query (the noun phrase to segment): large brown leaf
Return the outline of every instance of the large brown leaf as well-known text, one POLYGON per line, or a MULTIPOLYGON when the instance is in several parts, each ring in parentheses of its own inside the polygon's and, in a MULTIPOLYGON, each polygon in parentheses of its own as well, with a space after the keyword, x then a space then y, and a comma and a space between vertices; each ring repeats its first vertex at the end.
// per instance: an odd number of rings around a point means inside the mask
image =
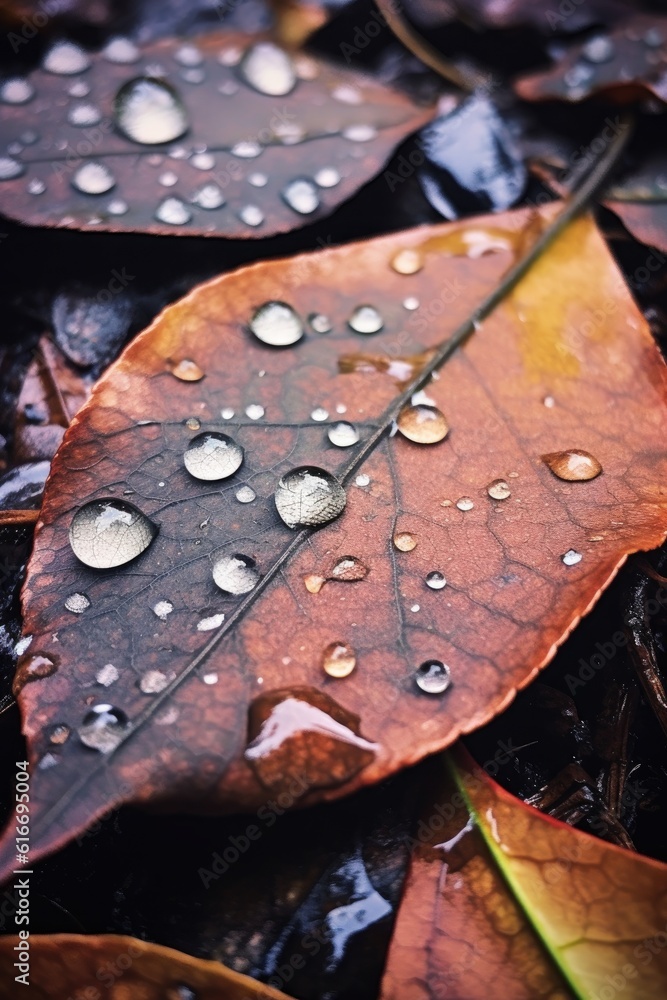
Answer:
POLYGON ((170 39, 143 48, 129 65, 111 61, 103 53, 87 55, 91 67, 75 76, 56 75, 38 68, 27 80, 35 95, 25 104, 0 103, 0 141, 24 171, 0 182, 0 210, 9 217, 37 225, 252 238, 287 231, 327 215, 376 174, 399 143, 433 115, 433 107, 419 107, 404 96, 356 73, 303 54, 292 57, 298 77, 292 91, 283 96, 270 96, 251 88, 238 66, 222 63, 236 60, 266 39, 229 32, 199 37, 193 45, 170 39), (187 116, 188 130, 174 141, 153 145, 132 141, 118 128, 113 102, 120 87, 146 74, 169 84, 180 96, 187 116), (114 186, 98 182, 104 193, 83 193, 77 179, 89 163, 111 172, 114 186), (302 204, 298 211, 284 198, 288 183, 303 178, 315 188, 302 204), (168 222, 155 217, 165 199, 176 199, 182 207, 167 209, 168 222), (262 221, 245 222, 239 214, 250 205, 259 211, 262 221), (192 200, 205 185, 218 189, 208 194, 207 208, 192 200), (70 115, 93 122, 87 127, 71 124, 70 115))
MULTIPOLYGON (((205 284, 160 315, 103 377, 65 435, 48 484, 24 595, 25 630, 34 636, 16 678, 32 760, 33 856, 55 848, 120 801, 163 801, 205 810, 252 808, 282 792, 291 804, 338 797, 438 750, 503 709, 549 660, 631 551, 659 545, 667 528, 664 365, 605 245, 589 218, 575 222, 426 388, 452 426, 447 440, 429 447, 387 433, 401 403, 399 384, 497 285, 516 253, 539 230, 539 217, 527 211, 422 229, 316 254, 255 265, 205 284), (161 528, 151 546, 134 563, 113 571, 90 570, 77 561, 67 541, 73 514, 93 498, 127 497, 161 528), (281 475, 303 465, 321 466, 344 481, 348 504, 342 516, 321 530, 290 531, 276 515, 273 494, 281 475), (284 298, 303 316, 318 310, 331 316, 332 333, 309 333, 293 348, 268 348, 248 331, 248 320, 261 302, 284 298), (196 433, 225 430, 245 449, 245 464, 221 486, 192 480, 183 467, 183 451, 196 433), (132 720, 118 749, 106 756, 81 745, 76 732, 94 704, 113 704, 132 720), (239 552, 255 560, 262 580, 245 598, 225 595, 212 582, 212 560, 239 552), (585 483, 556 479, 540 456, 579 447, 600 459, 604 473, 585 483), (432 657, 451 667, 452 688, 438 697, 416 685, 416 669, 432 657), (338 681, 322 672, 323 656, 332 643, 353 647, 357 670, 338 681), (354 334, 346 322, 360 302, 377 304, 385 327, 375 336, 354 334), (342 414, 357 426, 362 443, 346 451, 328 444, 327 430, 342 414), (416 247, 425 262, 418 274, 397 274, 389 264, 398 251, 416 247), (171 373, 185 359, 199 366, 200 381, 183 381, 171 373), (270 715, 258 756, 244 757, 248 742, 270 715), (494 501, 486 490, 498 478, 510 484, 511 498, 494 501), (447 576, 445 589, 430 589, 425 577, 434 570, 447 576), (242 484, 258 494, 251 504, 235 499, 242 484)), ((5 839, 3 866, 11 862, 11 839, 5 839)))
MULTIPOLYGON (((455 777, 437 769, 415 834, 413 856, 383 980, 381 1000, 504 1000, 510 996, 515 1000, 565 1000, 573 995, 590 1000, 626 995, 634 1000, 662 1000, 667 982, 667 955, 664 947, 666 922, 667 866, 598 839, 555 820, 516 799, 490 779, 466 754, 455 750, 455 777)), ((504 752, 501 747, 489 769, 502 765, 504 752)))
POLYGON ((199 1000, 288 1000, 284 993, 224 967, 220 963, 198 959, 174 950, 133 938, 119 935, 93 936, 59 934, 51 936, 30 935, 29 944, 24 953, 19 952, 22 942, 15 936, 0 937, 0 997, 12 1000, 28 985, 27 995, 34 1000, 68 1000, 75 998, 99 998, 104 995, 135 1000, 185 1000, 195 997, 199 1000), (29 956, 25 969, 16 967, 15 962, 21 964, 22 953, 29 956), (14 981, 20 975, 27 975, 27 980, 14 981))

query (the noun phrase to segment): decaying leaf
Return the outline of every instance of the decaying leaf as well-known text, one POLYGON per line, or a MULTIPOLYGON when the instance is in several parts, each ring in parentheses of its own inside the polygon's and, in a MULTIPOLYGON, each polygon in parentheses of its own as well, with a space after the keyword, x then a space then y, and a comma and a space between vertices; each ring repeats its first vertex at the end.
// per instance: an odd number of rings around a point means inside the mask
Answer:
POLYGON ((59 934, 50 936, 31 935, 25 953, 21 952, 21 941, 15 936, 0 937, 0 997, 13 1000, 25 985, 29 985, 29 995, 36 1000, 69 1000, 73 998, 99 998, 104 995, 135 1000, 245 1000, 287 1000, 284 993, 226 968, 217 962, 201 960, 168 948, 121 935, 93 936, 59 934), (20 966, 22 954, 26 955, 27 980, 17 982, 14 978, 26 973, 20 966))
POLYGON ((0 163, 0 210, 8 216, 38 225, 163 233, 213 234, 245 238, 287 231, 328 214, 376 174, 399 142, 430 118, 434 109, 416 106, 408 98, 367 78, 304 54, 291 55, 261 37, 219 32, 186 44, 175 40, 160 41, 140 50, 127 40, 114 40, 96 56, 65 42, 47 52, 42 67, 25 79, 7 80, 0 90, 0 141, 12 153, 0 163))
POLYGON ((387 963, 381 996, 383 1000, 441 1000, 454 996, 459 1000, 538 1000, 566 1000, 573 995, 590 1000, 626 994, 636 1000, 659 1000, 663 997, 667 965, 665 947, 667 867, 555 821, 507 793, 463 752, 456 750, 450 763, 455 775, 434 769, 434 780, 415 834, 413 857, 387 963))
POLYGON ((560 99, 576 103, 594 94, 600 94, 624 104, 637 98, 656 97, 663 101, 667 101, 667 74, 665 70, 665 59, 667 52, 667 18, 637 14, 608 33, 595 35, 582 42, 573 45, 565 58, 561 59, 549 70, 520 78, 514 86, 520 96, 529 100, 545 100, 560 99))
MULTIPOLYGON (((55 848, 115 804, 161 800, 188 810, 249 809, 300 781, 300 805, 349 793, 442 748, 498 713, 550 658, 631 552, 660 544, 667 528, 664 365, 604 243, 589 218, 574 222, 410 405, 420 367, 496 285, 515 257, 554 212, 553 206, 412 231, 316 254, 254 265, 209 282, 161 314, 108 371, 67 432, 49 479, 24 595, 25 630, 34 637, 15 678, 34 767, 31 789, 33 858, 55 848), (356 560, 369 571, 308 592, 303 580, 329 569, 334 558, 356 560), (593 456, 604 470, 592 480, 569 482, 577 452, 593 456), (356 661, 345 676, 327 670, 325 654, 335 642, 356 661)), ((8 833, 2 858, 4 871, 13 853, 8 833)))

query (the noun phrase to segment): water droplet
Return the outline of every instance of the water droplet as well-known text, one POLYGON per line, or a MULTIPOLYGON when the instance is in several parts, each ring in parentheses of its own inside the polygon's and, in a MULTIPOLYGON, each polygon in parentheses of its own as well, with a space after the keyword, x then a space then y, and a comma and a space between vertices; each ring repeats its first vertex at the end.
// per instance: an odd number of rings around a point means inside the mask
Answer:
POLYGON ((128 205, 123 199, 114 199, 107 205, 107 212, 113 216, 120 216, 126 214, 128 210, 128 205))
POLYGON ((218 673, 213 672, 202 675, 202 679, 205 684, 210 686, 216 684, 218 681, 218 673))
POLYGON ((154 217, 159 221, 169 225, 180 226, 190 222, 192 218, 192 213, 186 204, 176 197, 170 197, 165 199, 159 204, 154 217))
POLYGON ((70 734, 70 730, 68 726, 63 724, 56 724, 52 730, 49 737, 50 742, 55 745, 63 745, 69 738, 70 734))
POLYGON ((498 479, 493 481, 488 485, 487 490, 488 495, 493 499, 498 500, 504 500, 510 497, 511 491, 508 483, 501 479, 498 479))
POLYGON ((157 526, 129 502, 112 498, 92 501, 79 508, 72 521, 69 534, 71 547, 76 557, 87 566, 98 569, 115 568, 126 564, 142 553, 148 548, 158 532, 157 526))
POLYGON ((268 179, 267 175, 258 172, 254 172, 248 176, 248 181, 252 186, 260 188, 266 186, 268 179))
POLYGON ((29 181, 27 188, 28 192, 32 195, 39 195, 45 192, 46 188, 46 184, 42 180, 37 178, 34 178, 29 181))
POLYGON ((67 597, 65 601, 65 608, 69 611, 76 614, 80 614, 89 608, 91 603, 87 596, 81 593, 76 593, 67 597))
POLYGON ((352 446, 359 442, 360 436, 356 427, 350 423, 345 421, 341 421, 327 428, 327 436, 332 445, 343 448, 352 446))
POLYGON ((420 611, 420 605, 418 604, 413 604, 410 609, 412 613, 416 613, 420 611))
POLYGON ((238 595, 250 592, 259 582, 260 576, 253 558, 240 554, 226 554, 217 558, 213 565, 213 579, 219 588, 229 594, 238 595))
POLYGON ((342 486, 330 473, 320 468, 307 466, 294 469, 281 478, 275 493, 275 504, 281 518, 289 528, 320 526, 330 522, 341 514, 346 504, 346 495, 342 486))
POLYGON ((118 64, 131 64, 139 60, 140 56, 140 52, 136 45, 128 38, 118 36, 110 39, 102 51, 102 56, 111 62, 118 64))
POLYGON ((310 415, 311 419, 317 422, 322 422, 327 420, 329 416, 328 411, 322 407, 317 407, 312 411, 310 415))
POLYGON ((82 724, 78 731, 79 738, 84 745, 103 753, 108 753, 114 750, 121 743, 128 728, 128 720, 126 715, 123 711, 108 704, 97 704, 84 717, 82 724))
POLYGON ((404 249, 395 254, 390 263, 390 265, 395 272, 406 275, 417 273, 422 269, 424 264, 422 256, 417 250, 411 249, 404 249))
POLYGON ((427 574, 426 579, 426 583, 429 588, 435 590, 439 590, 444 588, 446 584, 446 578, 440 571, 432 571, 427 574))
POLYGON ((456 503, 457 508, 462 511, 467 511, 473 509, 474 505, 473 501, 470 497, 464 496, 459 499, 456 503))
POLYGON ((420 303, 418 298, 411 296, 403 300, 403 305, 406 310, 413 311, 419 308, 420 303))
POLYGON ((245 485, 238 490, 235 495, 238 501, 245 504, 254 501, 256 497, 255 491, 249 486, 245 485))
POLYGON ((226 407, 221 410, 221 414, 222 418, 226 420, 230 420, 234 417, 235 413, 234 409, 230 407, 226 407))
POLYGON ((598 460, 589 452, 578 449, 565 450, 567 451, 551 453, 543 455, 542 459, 551 471, 559 478, 566 481, 585 481, 595 479, 602 471, 602 467, 598 460))
POLYGON ((203 481, 215 481, 227 478, 235 473, 243 462, 243 449, 231 438, 224 434, 215 432, 206 432, 195 437, 191 440, 184 454, 184 463, 189 473, 194 477, 203 481))
POLYGON ((22 655, 29 647, 33 639, 33 635, 24 636, 18 640, 14 648, 14 652, 17 657, 22 655))
POLYGON ((553 396, 544 396, 543 405, 548 408, 553 408, 555 405, 555 400, 553 396))
POLYGON ((583 558, 582 554, 573 549, 569 549, 568 551, 563 554, 561 558, 563 563, 567 566, 572 566, 578 564, 583 558))
POLYGON ((98 195, 106 193, 114 187, 116 182, 113 174, 105 164, 93 161, 89 161, 81 165, 73 175, 72 184, 76 189, 85 194, 98 195))
POLYGON ((451 679, 449 667, 440 660, 432 659, 426 661, 419 666, 415 672, 415 678, 417 686, 424 692, 428 694, 442 694, 447 690, 451 683, 451 679))
POLYGON ((278 347, 293 345, 301 339, 304 331, 302 322, 298 315, 292 307, 284 302, 271 300, 258 307, 249 324, 251 330, 256 337, 265 344, 278 347))
POLYGON ((67 88, 67 93, 71 96, 77 98, 83 98, 89 95, 91 90, 90 84, 86 80, 80 79, 72 82, 67 88))
POLYGON ((354 142, 367 142, 377 137, 377 130, 374 125, 360 123, 351 125, 343 129, 341 134, 345 138, 354 142))
POLYGON ((662 31, 656 27, 651 27, 646 31, 642 37, 643 42, 649 47, 656 48, 663 45, 665 37, 662 31))
POLYGON ((399 551, 406 552, 411 551, 417 546, 417 539, 409 532, 397 532, 393 538, 393 544, 399 551))
POLYGON ((104 687, 108 687, 115 683, 119 679, 120 675, 119 671, 114 664, 109 663, 103 666, 96 674, 96 682, 104 687))
POLYGON ((203 151, 197 153, 191 157, 190 164, 197 169, 203 171, 211 170, 215 165, 215 158, 209 151, 203 151))
POLYGON ((253 227, 259 227, 264 221, 264 216, 260 208, 254 205, 246 205, 241 208, 238 214, 241 221, 247 225, 253 227))
POLYGON ((169 678, 163 672, 156 670, 150 670, 143 675, 139 681, 139 687, 143 694, 154 694, 162 692, 169 685, 169 678))
POLYGON ((215 182, 210 182, 204 184, 195 191, 191 199, 193 203, 206 210, 214 210, 222 207, 225 203, 225 199, 221 188, 215 182))
POLYGON ((204 376, 204 374, 198 365, 192 360, 186 358, 170 365, 170 371, 174 376, 183 381, 200 381, 204 376))
POLYGON ((42 61, 42 70, 57 75, 74 75, 87 70, 90 66, 90 59, 81 47, 71 42, 65 41, 57 41, 46 53, 42 61))
POLYGON ((5 80, 0 86, 0 100, 5 103, 15 105, 19 105, 27 103, 34 97, 35 91, 31 83, 26 79, 19 77, 14 77, 5 80))
POLYGON ((218 55, 218 61, 221 65, 228 66, 237 66, 241 60, 243 53, 240 47, 235 45, 230 45, 220 51, 218 55))
POLYGON ((154 605, 153 610, 155 614, 160 620, 165 621, 167 620, 167 616, 173 611, 174 605, 169 600, 161 600, 154 605))
POLYGON ((294 66, 289 56, 281 49, 269 42, 262 42, 251 47, 244 56, 240 68, 240 73, 247 83, 261 94, 272 96, 284 96, 291 92, 296 84, 297 78, 294 66))
POLYGON ((178 181, 178 177, 176 173, 172 171, 166 171, 160 175, 158 179, 158 183, 162 186, 167 187, 171 187, 176 185, 178 181))
POLYGON ((253 420, 257 420, 261 419, 265 415, 265 411, 264 407, 259 404, 250 404, 245 408, 245 413, 248 418, 253 420))
POLYGON ((146 77, 140 77, 129 81, 120 88, 115 97, 114 110, 117 123, 122 132, 132 141, 145 145, 163 144, 177 139, 187 131, 188 121, 185 109, 175 90, 162 80, 146 77))
POLYGON ((341 180, 341 176, 338 170, 333 167, 326 167, 321 169, 315 174, 314 179, 317 185, 321 188, 331 188, 337 186, 341 180))
POLYGON ((311 214, 319 207, 320 203, 318 192, 314 183, 306 178, 298 178, 291 181, 283 188, 282 197, 286 204, 296 212, 303 215, 311 214))
POLYGON ((194 417, 189 417, 185 422, 186 427, 190 430, 195 431, 201 429, 201 422, 198 418, 194 417))
POLYGON ((332 330, 332 323, 328 316, 320 313, 311 313, 308 318, 309 323, 314 332, 321 334, 326 334, 332 330))
POLYGON ((197 630, 202 632, 217 629, 223 622, 225 618, 224 612, 200 620, 197 625, 197 630))
POLYGON ((345 556, 336 562, 327 579, 349 582, 361 580, 367 576, 368 572, 368 568, 357 558, 353 556, 345 556))
POLYGON ((72 106, 67 113, 67 119, 70 124, 76 127, 91 127, 97 124, 101 121, 102 117, 101 110, 94 105, 89 103, 85 103, 72 106))
POLYGON ((38 141, 40 137, 38 132, 33 129, 27 129, 21 133, 19 138, 22 143, 27 146, 29 145, 33 145, 38 141))
POLYGON ((190 67, 200 66, 203 62, 203 56, 201 52, 195 45, 189 44, 182 44, 174 54, 174 58, 181 66, 190 67))
POLYGON ((354 310, 348 322, 349 326, 356 332, 363 334, 371 334, 379 332, 383 326, 383 320, 379 312, 373 307, 369 305, 361 305, 354 310))
POLYGON ((0 181, 11 180, 21 176, 25 172, 25 168, 23 164, 12 157, 6 156, 0 156, 0 181))
POLYGON ((355 668, 356 664, 356 656, 353 648, 343 643, 333 642, 324 649, 322 665, 325 672, 330 676, 339 679, 349 676, 355 668))
POLYGON ((315 594, 319 593, 327 579, 317 574, 309 574, 304 577, 304 584, 309 593, 315 594))
POLYGON ((423 404, 406 406, 400 412, 397 419, 397 426, 402 435, 411 441, 422 444, 432 444, 444 440, 450 430, 443 413, 435 406, 423 404))
POLYGON ((13 684, 13 692, 17 696, 27 683, 48 677, 54 674, 57 669, 56 663, 51 658, 41 654, 35 654, 21 657, 18 662, 13 684))
POLYGON ((611 39, 607 36, 599 35, 589 39, 582 48, 582 55, 589 61, 597 64, 610 61, 615 56, 615 48, 611 39))
POLYGON ((369 476, 366 474, 361 474, 356 477, 355 482, 357 486, 361 487, 365 487, 369 485, 371 481, 369 476))
POLYGON ((258 142, 251 140, 245 140, 239 142, 232 146, 231 153, 239 158, 250 159, 258 157, 263 152, 263 146, 258 142))

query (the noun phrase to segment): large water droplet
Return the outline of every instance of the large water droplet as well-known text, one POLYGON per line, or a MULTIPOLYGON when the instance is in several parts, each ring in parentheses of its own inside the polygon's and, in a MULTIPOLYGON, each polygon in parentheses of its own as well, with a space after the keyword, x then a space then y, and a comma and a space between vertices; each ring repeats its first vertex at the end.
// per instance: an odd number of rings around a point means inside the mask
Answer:
POLYGON ((31 83, 27 79, 20 77, 15 77, 4 80, 0 87, 0 100, 5 103, 15 105, 24 104, 28 102, 34 97, 35 91, 31 83))
POLYGON ((192 213, 186 204, 177 197, 168 197, 161 202, 155 212, 155 218, 159 221, 169 225, 179 226, 184 225, 191 221, 192 217, 192 213))
POLYGON ((189 473, 195 478, 205 481, 215 481, 227 478, 235 473, 243 462, 243 449, 231 438, 224 434, 216 432, 206 432, 195 437, 191 440, 184 454, 184 463, 189 473))
POLYGON ((238 595, 250 592, 259 582, 260 576, 253 558, 240 554, 226 554, 217 558, 213 566, 213 579, 219 588, 229 594, 238 595))
POLYGON ((281 49, 269 42, 262 42, 251 47, 246 53, 240 65, 240 73, 247 83, 260 93, 271 96, 284 96, 291 92, 297 82, 297 78, 294 66, 289 56, 281 49))
POLYGON ((101 122, 102 116, 100 109, 94 105, 89 103, 84 103, 72 106, 67 113, 67 119, 70 124, 76 127, 91 127, 101 122))
POLYGON ((308 179, 304 178, 298 178, 289 182, 284 188, 282 192, 282 197, 286 204, 296 212, 303 215, 308 215, 313 213, 319 207, 320 203, 319 196, 316 185, 308 179))
POLYGON ((446 419, 441 411, 435 406, 424 404, 406 406, 400 412, 397 419, 397 426, 402 435, 411 441, 422 444, 433 444, 441 441, 447 436, 449 429, 446 419))
POLYGON ((345 421, 341 421, 330 426, 327 431, 327 436, 330 442, 337 447, 346 448, 354 445, 359 442, 360 436, 358 430, 353 424, 345 421))
POLYGON ((414 535, 409 532, 397 532, 393 538, 393 544, 399 551, 406 552, 411 551, 417 546, 417 540, 414 535))
POLYGON ((67 597, 65 601, 65 608, 69 611, 76 614, 80 614, 89 608, 91 603, 88 597, 81 593, 76 593, 67 597))
POLYGON ((20 162, 12 157, 6 156, 0 156, 0 181, 11 180, 21 176, 25 171, 25 166, 20 162))
POLYGON ((511 496, 511 491, 507 482, 501 479, 498 479, 493 481, 488 485, 487 490, 488 495, 493 499, 498 500, 505 500, 511 496))
POLYGON ((423 259, 421 255, 417 250, 411 249, 404 249, 395 254, 390 263, 393 270, 400 274, 409 275, 419 272, 423 267, 423 259))
POLYGON ((81 47, 71 42, 65 41, 58 41, 46 53, 42 61, 42 70, 57 75, 75 75, 88 69, 90 65, 90 59, 81 47))
POLYGON ((85 746, 103 753, 108 753, 114 750, 122 742, 128 727, 128 720, 126 715, 123 711, 108 704, 97 704, 86 714, 78 731, 80 740, 85 746))
POLYGON ((225 203, 224 195, 221 188, 215 182, 209 182, 204 184, 196 190, 192 197, 192 202, 201 208, 207 210, 214 210, 222 207, 225 203))
POLYGON ((146 145, 152 145, 170 142, 182 136, 188 130, 188 121, 185 109, 175 90, 162 80, 146 77, 139 77, 124 84, 115 95, 114 110, 117 123, 122 132, 132 141, 146 145))
POLYGON ((444 693, 450 685, 451 679, 449 667, 440 660, 432 659, 426 661, 419 666, 415 672, 415 680, 418 687, 424 692, 428 694, 438 695, 444 693))
POLYGON ((602 467, 598 460, 588 452, 577 448, 564 451, 545 454, 542 459, 552 472, 559 478, 566 481, 586 481, 596 478, 602 471, 602 467))
POLYGON ((19 659, 12 687, 15 695, 18 695, 26 684, 53 675, 57 669, 56 663, 53 659, 42 654, 37 653, 23 656, 19 659))
POLYGON ((156 536, 158 529, 154 523, 133 505, 125 501, 113 498, 96 500, 86 504, 77 511, 72 521, 69 534, 71 547, 76 557, 87 566, 98 569, 115 568, 126 564, 145 551, 156 536))
POLYGON ((360 305, 354 311, 348 321, 349 325, 355 332, 363 334, 371 334, 379 332, 383 326, 383 320, 377 309, 369 305, 360 305))
POLYGON ((467 511, 473 509, 474 505, 472 498, 465 496, 459 499, 456 503, 457 508, 462 511, 467 511))
POLYGON ((446 584, 446 577, 439 571, 432 571, 427 574, 426 579, 426 583, 429 588, 435 590, 439 590, 444 588, 446 584))
POLYGON ((301 319, 292 307, 284 302, 271 300, 265 303, 257 309, 249 323, 250 329, 259 340, 268 345, 281 347, 293 345, 302 338, 304 330, 301 319))
POLYGON ((98 195, 106 193, 114 187, 116 182, 113 174, 105 164, 93 161, 89 161, 81 165, 73 175, 72 184, 76 189, 85 194, 98 195))
POLYGON ((563 554, 561 558, 563 563, 567 566, 572 566, 578 564, 583 558, 582 554, 573 549, 569 549, 568 551, 563 554))
POLYGON ((330 676, 338 679, 349 676, 355 668, 356 664, 356 657, 354 649, 348 645, 343 643, 333 642, 324 649, 322 662, 323 670, 330 676))
POLYGON ((102 51, 102 56, 111 62, 118 64, 131 64, 137 61, 140 57, 140 52, 136 45, 128 38, 118 36, 110 39, 102 51))
POLYGON ((170 369, 171 373, 180 380, 185 381, 191 381, 195 382, 201 380, 204 376, 203 372, 196 362, 187 358, 171 364, 170 369))
POLYGON ((328 411, 322 407, 317 407, 312 410, 310 415, 311 419, 317 422, 322 422, 327 420, 329 416, 328 411))
POLYGON ((315 467, 300 467, 289 472, 280 480, 275 493, 275 504, 281 519, 291 528, 320 526, 330 522, 341 514, 346 504, 346 494, 339 482, 328 471, 315 467))

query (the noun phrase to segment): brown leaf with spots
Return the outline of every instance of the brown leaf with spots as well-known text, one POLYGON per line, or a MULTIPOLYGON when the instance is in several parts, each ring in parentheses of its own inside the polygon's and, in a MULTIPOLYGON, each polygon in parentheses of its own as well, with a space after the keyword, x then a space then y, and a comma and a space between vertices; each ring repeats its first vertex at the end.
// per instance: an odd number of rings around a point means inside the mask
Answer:
POLYGON ((412 860, 385 970, 380 1000, 506 1000, 568 1000, 571 996, 599 1000, 625 995, 635 1000, 663 1000, 667 979, 666 925, 667 867, 563 824, 518 800, 489 778, 512 755, 511 742, 481 768, 459 747, 448 761, 434 761, 432 780, 414 836, 412 860))
MULTIPOLYGON (((36 69, 26 81, 34 95, 25 103, 0 103, 0 140, 4 148, 21 148, 7 161, 0 184, 0 212, 33 225, 250 238, 288 231, 329 214, 378 173, 396 146, 433 116, 433 107, 419 107, 406 97, 359 74, 304 54, 290 55, 261 37, 218 32, 187 43, 169 39, 137 50, 130 62, 114 62, 106 55, 79 52, 84 70, 74 77, 36 69), (126 111, 116 112, 116 95, 121 87, 148 75, 153 81, 121 102, 126 111), (244 68, 251 53, 249 77, 267 89, 260 73, 266 73, 275 97, 251 87, 244 68)), ((69 52, 60 61, 78 58, 69 52)))
MULTIPOLYGON (((437 365, 434 349, 468 318, 555 211, 555 206, 411 231, 315 254, 253 265, 207 283, 164 311, 105 374, 65 435, 49 478, 24 593, 25 632, 34 636, 16 678, 33 768, 31 791, 33 856, 55 849, 111 807, 125 801, 156 802, 193 810, 252 810, 277 793, 275 758, 298 760, 299 775, 286 775, 283 790, 301 806, 349 793, 433 753, 500 712, 548 661, 631 552, 659 545, 667 528, 667 459, 664 446, 665 368, 641 316, 592 220, 575 221, 432 380, 426 367, 405 387, 407 365, 437 365), (73 516, 87 502, 116 499, 133 503, 159 530, 138 536, 146 551, 119 569, 90 569, 77 560, 68 542, 73 516), (322 495, 317 518, 340 515, 320 529, 289 529, 278 516, 274 496, 281 477, 300 467, 320 467, 344 485, 322 495), (327 315, 332 332, 305 334, 293 347, 267 347, 247 326, 261 303, 285 298, 298 316, 327 315), (236 444, 223 453, 237 472, 219 483, 194 479, 184 468, 184 450, 203 433, 226 433, 236 444), (436 406, 447 416, 448 436, 430 446, 391 433, 394 420, 422 382, 426 384, 410 434, 425 420, 430 434, 436 406), (582 449, 602 463, 602 474, 583 483, 559 480, 540 456, 582 449), (354 652, 357 667, 342 679, 325 675, 322 655, 334 642, 354 652), (308 592, 306 578, 327 575, 337 560, 355 560, 368 570, 308 592), (352 423, 360 441, 343 448, 329 443, 341 419, 352 423), (377 315, 357 309, 375 304, 384 327, 375 334, 357 334, 347 323, 377 328, 377 315), (102 731, 80 731, 95 706, 104 706, 102 731), (390 358, 391 365, 348 365, 353 353, 390 358), (198 381, 176 378, 186 360, 198 366, 198 381), (450 667, 451 687, 444 668, 418 669, 433 659, 450 667)), ((311 510, 311 479, 296 477, 286 495, 290 514, 311 510)), ((295 336, 294 316, 283 308, 277 333, 295 336)), ((13 861, 9 830, 2 846, 2 870, 13 861)))
POLYGON ((217 962, 195 958, 172 949, 134 938, 120 935, 95 936, 60 934, 49 936, 31 934, 27 948, 29 953, 27 980, 15 983, 15 978, 26 971, 14 965, 23 958, 17 936, 3 936, 0 940, 0 998, 15 1000, 24 985, 29 984, 28 994, 32 1000, 63 1000, 99 998, 104 994, 117 1000, 206 1000, 288 1000, 284 993, 231 970, 217 962))
MULTIPOLYGON (((667 101, 667 18, 653 15, 637 14, 608 33, 595 35, 585 41, 570 46, 566 55, 546 71, 525 75, 516 81, 515 90, 525 100, 564 100, 576 103, 598 94, 622 104, 655 96, 662 102, 667 101)), ((613 132, 614 120, 609 118, 608 124, 613 132)))

